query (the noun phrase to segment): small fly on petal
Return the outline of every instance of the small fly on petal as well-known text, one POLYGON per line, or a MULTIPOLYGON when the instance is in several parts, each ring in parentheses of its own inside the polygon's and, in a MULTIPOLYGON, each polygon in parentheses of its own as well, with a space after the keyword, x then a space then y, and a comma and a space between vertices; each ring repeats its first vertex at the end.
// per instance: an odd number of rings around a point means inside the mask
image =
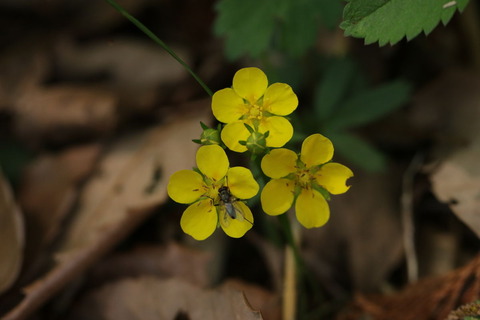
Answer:
POLYGON ((223 186, 218 190, 220 202, 219 216, 222 224, 227 228, 230 223, 230 219, 235 219, 239 221, 243 221, 244 220, 248 222, 253 225, 253 223, 247 219, 246 219, 244 214, 242 210, 238 204, 238 200, 231 194, 230 190, 227 186, 223 186))

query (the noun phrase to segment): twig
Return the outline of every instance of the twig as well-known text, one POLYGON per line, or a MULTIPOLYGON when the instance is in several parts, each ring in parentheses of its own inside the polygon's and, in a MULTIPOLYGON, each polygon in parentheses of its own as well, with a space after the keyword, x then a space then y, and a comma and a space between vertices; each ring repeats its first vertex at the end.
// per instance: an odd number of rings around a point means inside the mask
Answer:
POLYGON ((297 221, 293 221, 290 218, 291 232, 292 239, 295 246, 287 245, 285 249, 284 280, 283 293, 282 316, 282 320, 295 320, 297 311, 297 290, 298 260, 298 252, 294 252, 298 249, 297 245, 300 237, 300 228, 297 221))
POLYGON ((409 165, 403 176, 401 201, 403 233, 403 242, 405 251, 407 266, 407 274, 409 282, 415 282, 418 278, 418 262, 415 248, 414 233, 415 232, 413 218, 413 190, 414 176, 419 170, 423 162, 423 155, 419 154, 416 154, 409 165))

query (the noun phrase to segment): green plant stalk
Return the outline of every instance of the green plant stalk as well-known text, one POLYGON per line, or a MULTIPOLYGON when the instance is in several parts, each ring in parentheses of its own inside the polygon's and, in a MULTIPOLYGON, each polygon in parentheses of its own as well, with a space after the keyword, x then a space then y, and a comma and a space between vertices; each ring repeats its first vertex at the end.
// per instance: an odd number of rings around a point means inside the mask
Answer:
POLYGON ((282 320, 292 320, 297 319, 298 291, 299 266, 297 254, 295 251, 297 247, 296 243, 298 242, 300 229, 298 224, 291 224, 288 218, 287 219, 290 229, 289 233, 292 238, 292 242, 296 245, 288 245, 285 247, 284 270, 283 289, 282 298, 283 296, 282 309, 282 320))
POLYGON ((305 271, 305 268, 303 260, 300 254, 298 246, 293 234, 290 222, 288 217, 287 214, 283 214, 278 216, 282 226, 283 227, 286 238, 288 244, 292 249, 299 272, 302 273, 305 271))
POLYGON ((168 53, 189 72, 192 76, 202 87, 206 91, 209 96, 213 95, 212 91, 188 65, 185 61, 180 58, 173 50, 160 39, 149 29, 142 23, 130 14, 114 0, 104 0, 108 3, 116 10, 125 17, 144 33, 156 43, 160 46, 168 53))
MULTIPOLYGON (((297 273, 297 277, 303 280, 301 284, 309 286, 312 291, 314 301, 318 301, 319 302, 323 301, 323 297, 319 289, 315 284, 316 282, 313 276, 310 272, 306 267, 305 263, 301 255, 300 250, 298 245, 299 239, 294 234, 292 225, 287 213, 279 215, 278 218, 283 229, 286 239, 287 243, 291 250, 293 254, 295 261, 297 273)), ((301 318, 299 314, 297 318, 301 318)))

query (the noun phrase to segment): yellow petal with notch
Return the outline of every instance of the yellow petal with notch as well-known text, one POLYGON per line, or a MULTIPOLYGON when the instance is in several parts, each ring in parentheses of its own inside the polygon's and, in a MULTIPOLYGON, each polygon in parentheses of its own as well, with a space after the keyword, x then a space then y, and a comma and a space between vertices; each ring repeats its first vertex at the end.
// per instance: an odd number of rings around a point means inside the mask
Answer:
POLYGON ((317 183, 323 187, 332 194, 341 194, 346 192, 351 187, 345 183, 349 178, 353 177, 353 172, 347 167, 341 164, 331 162, 333 163, 328 163, 322 166, 315 176, 317 183))

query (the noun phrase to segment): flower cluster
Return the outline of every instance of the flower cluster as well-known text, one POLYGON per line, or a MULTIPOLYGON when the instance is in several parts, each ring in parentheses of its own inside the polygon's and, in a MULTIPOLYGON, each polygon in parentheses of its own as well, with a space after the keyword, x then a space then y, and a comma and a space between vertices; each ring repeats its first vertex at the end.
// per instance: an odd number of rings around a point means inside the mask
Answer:
POLYGON ((331 162, 334 151, 333 145, 329 139, 320 134, 313 134, 304 140, 299 154, 287 148, 281 148, 293 137, 293 128, 287 117, 298 107, 298 99, 290 86, 283 83, 276 83, 269 85, 266 75, 258 68, 243 68, 234 75, 232 87, 217 91, 212 98, 212 112, 216 119, 223 124, 216 129, 210 128, 202 124, 204 130, 200 139, 195 141, 202 144, 196 155, 197 168, 193 170, 182 170, 172 174, 167 188, 169 196, 177 202, 189 205, 183 214, 180 223, 183 231, 198 240, 206 239, 220 226, 228 236, 236 238, 242 237, 252 226, 254 221, 252 212, 244 201, 255 196, 260 188, 249 169, 242 167, 231 167, 223 145, 232 151, 239 152, 249 151, 253 154, 262 156, 261 167, 263 174, 271 179, 262 189, 260 198, 263 211, 270 215, 281 215, 294 206, 297 219, 305 228, 320 227, 328 221, 330 213, 328 203, 331 194, 340 194, 346 192, 349 188, 345 182, 354 175, 351 170, 342 164, 331 162))
POLYGON ((258 194, 259 186, 249 169, 242 167, 229 167, 229 161, 223 148, 217 145, 207 145, 199 148, 196 155, 196 163, 199 171, 189 170, 182 170, 174 173, 170 178, 167 188, 168 195, 176 202, 190 205, 183 214, 180 223, 183 231, 197 240, 203 240, 211 235, 219 224, 227 235, 236 238, 242 237, 253 225, 253 216, 249 208, 242 202, 236 199, 248 199, 258 194), (231 200, 226 207, 219 191, 227 187, 231 200), (232 212, 227 212, 228 205, 239 212, 239 217, 233 216, 232 212), (241 214, 243 219, 239 219, 241 214))

